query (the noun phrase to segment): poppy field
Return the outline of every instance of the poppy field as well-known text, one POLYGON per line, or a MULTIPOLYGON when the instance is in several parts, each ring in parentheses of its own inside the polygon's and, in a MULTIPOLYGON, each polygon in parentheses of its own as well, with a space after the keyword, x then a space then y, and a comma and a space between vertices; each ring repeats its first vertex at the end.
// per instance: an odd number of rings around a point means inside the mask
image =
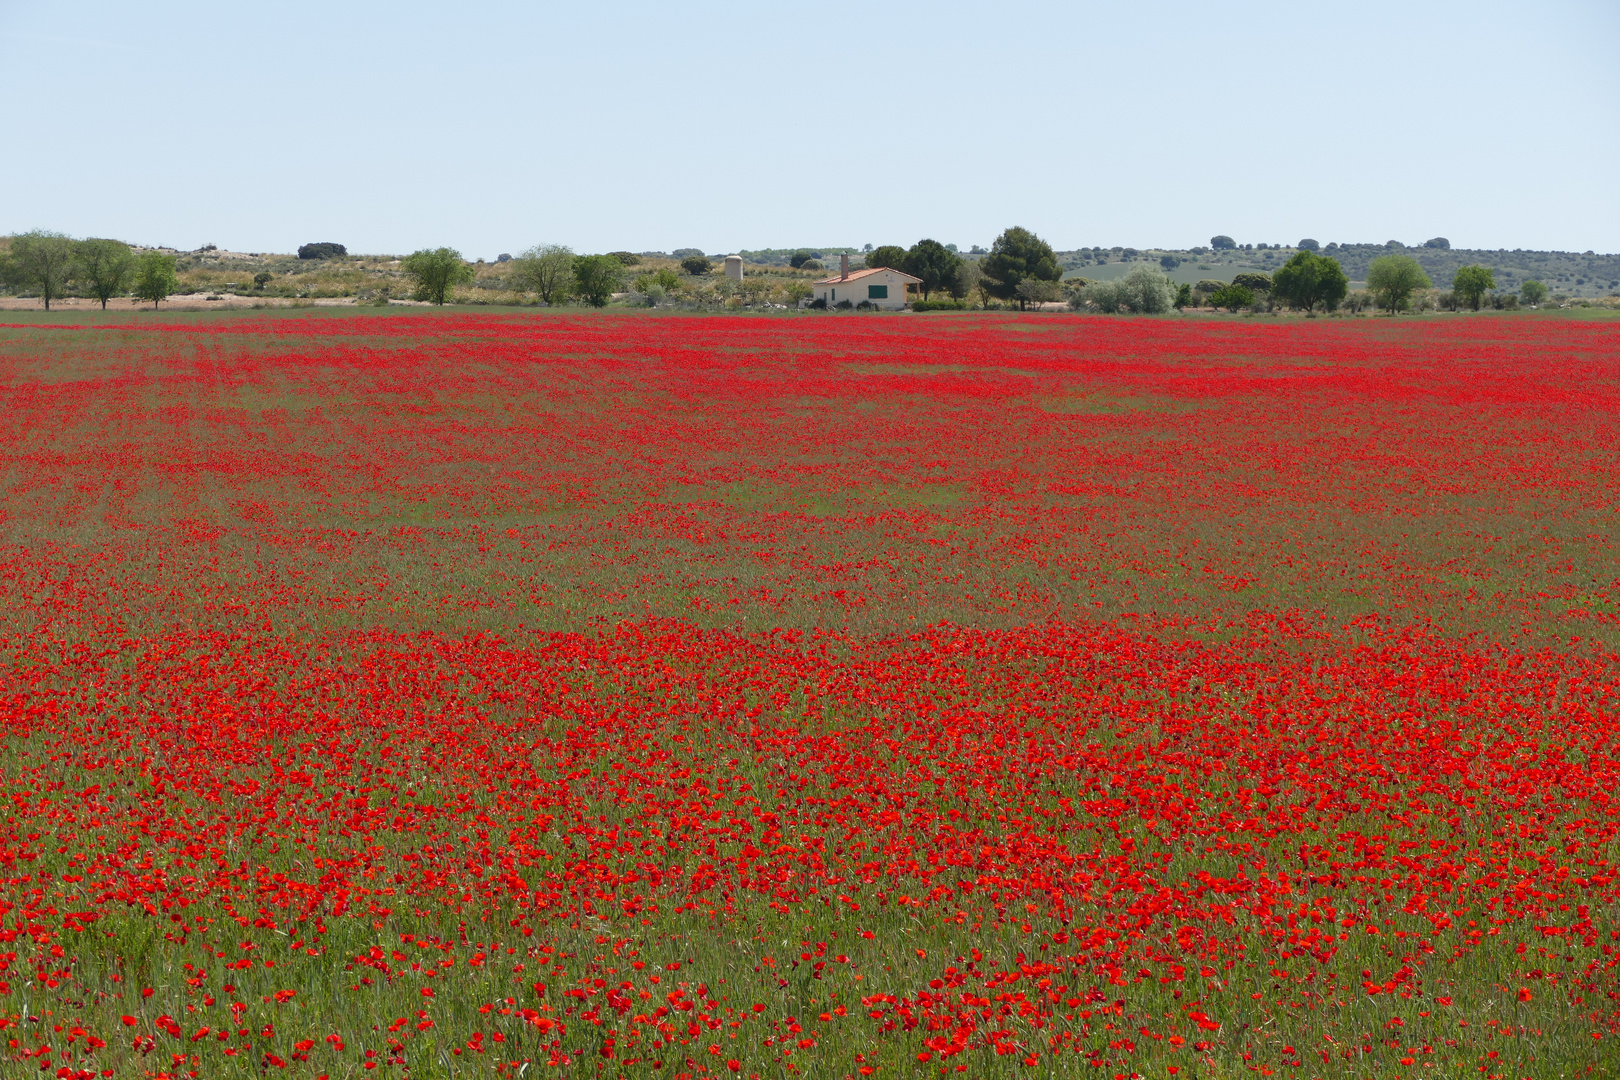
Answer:
POLYGON ((374 314, 45 321, 0 327, 5 485, 0 537, 0 1074, 70 1078, 870 1077, 1541 1077, 1613 1075, 1620 1056, 1620 477, 1620 325, 1540 317, 1280 321, 987 316, 785 318, 374 314))

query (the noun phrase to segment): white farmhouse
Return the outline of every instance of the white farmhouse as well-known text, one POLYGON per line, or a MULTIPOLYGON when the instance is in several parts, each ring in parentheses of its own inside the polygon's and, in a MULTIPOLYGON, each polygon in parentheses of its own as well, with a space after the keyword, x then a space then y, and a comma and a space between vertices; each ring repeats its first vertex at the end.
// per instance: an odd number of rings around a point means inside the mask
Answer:
POLYGON ((815 299, 823 302, 828 309, 847 301, 853 307, 865 302, 884 310, 899 310, 907 304, 907 286, 921 283, 920 279, 895 269, 887 267, 849 271, 847 254, 841 257, 841 271, 839 275, 816 281, 813 286, 815 299))

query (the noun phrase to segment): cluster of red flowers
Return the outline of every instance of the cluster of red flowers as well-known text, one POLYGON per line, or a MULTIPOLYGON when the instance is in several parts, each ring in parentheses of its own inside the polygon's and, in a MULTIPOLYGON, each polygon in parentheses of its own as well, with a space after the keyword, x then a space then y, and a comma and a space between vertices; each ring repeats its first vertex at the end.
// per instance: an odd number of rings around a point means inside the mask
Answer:
POLYGON ((1612 462, 1620 334, 1600 324, 1483 319, 1430 325, 975 319, 352 318, 0 330, 9 483, 1 534, 0 1009, 13 1060, 56 1076, 417 1075, 462 1059, 507 1076, 569 1068, 602 1075, 996 1075, 1063 1062, 1106 1076, 1226 1067, 1301 1076, 1601 1063, 1620 1014, 1616 652, 1620 619, 1612 462))

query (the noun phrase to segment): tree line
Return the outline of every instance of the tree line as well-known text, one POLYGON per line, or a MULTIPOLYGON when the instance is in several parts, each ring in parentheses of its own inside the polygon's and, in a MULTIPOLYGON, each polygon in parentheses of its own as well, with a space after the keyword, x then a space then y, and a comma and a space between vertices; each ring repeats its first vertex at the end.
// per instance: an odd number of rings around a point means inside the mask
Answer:
MULTIPOLYGON (((1015 226, 1004 231, 982 258, 965 258, 953 248, 926 237, 908 248, 886 244, 864 254, 866 268, 892 267, 919 279, 920 308, 962 306, 970 295, 1027 305, 1067 299, 1074 308, 1106 312, 1160 313, 1201 303, 1236 311, 1276 302, 1308 312, 1331 311, 1346 302, 1350 283, 1339 261, 1309 240, 1275 273, 1241 272, 1230 282, 1213 281, 1176 285, 1167 275, 1143 264, 1116 281, 1063 280, 1063 272, 1054 249, 1030 230, 1015 226)), ((12 237, 9 252, 0 253, 0 284, 37 292, 47 309, 75 286, 101 302, 129 294, 157 305, 178 290, 177 257, 152 248, 140 252, 119 241, 101 238, 75 239, 60 233, 37 230, 12 237)), ((548 306, 572 300, 602 308, 625 286, 627 273, 640 259, 627 252, 580 256, 564 245, 541 244, 510 260, 509 278, 521 291, 534 293, 548 306)), ((474 280, 475 269, 452 247, 418 250, 401 261, 400 270, 414 282, 414 298, 438 304, 449 302, 456 287, 474 280)), ((1409 309, 1416 294, 1433 286, 1422 266, 1408 255, 1387 255, 1373 259, 1367 272, 1368 297, 1390 313, 1409 309)), ((1481 265, 1460 266, 1441 306, 1479 309, 1496 285, 1493 270, 1481 265)), ((656 302, 680 286, 681 276, 667 267, 636 277, 634 290, 656 302)), ((687 254, 680 264, 684 273, 699 278, 712 272, 713 263, 701 254, 687 254)), ((318 258, 343 252, 342 244, 319 244, 300 248, 300 258, 318 258)), ((1547 286, 1530 279, 1519 290, 1526 304, 1545 301, 1547 286)), ((809 296, 809 287, 796 281, 782 290, 793 304, 809 296)), ((1224 235, 1211 241, 1217 249, 1232 241, 1224 235)))
MULTIPOLYGON (((1051 246, 1028 229, 1013 226, 1001 234, 983 260, 968 260, 933 239, 922 239, 908 249, 893 245, 879 246, 864 256, 866 268, 892 267, 918 278, 924 303, 942 291, 958 301, 977 292, 984 296, 1026 304, 1061 298, 1062 269, 1051 246)), ((533 247, 512 260, 508 277, 524 291, 534 293, 547 305, 573 299, 601 307, 625 284, 627 253, 576 255, 565 245, 547 244, 533 247)), ((416 298, 444 304, 456 285, 471 281, 474 271, 454 248, 419 250, 401 262, 401 270, 415 280, 416 298)), ((668 267, 636 278, 636 292, 657 298, 675 290, 681 278, 668 267)), ((680 263, 683 272, 696 278, 711 273, 714 264, 703 255, 687 254, 680 263)), ((807 296, 809 289, 802 286, 795 296, 807 296)), ((808 256, 795 265, 808 266, 808 256)))
MULTIPOLYGON (((1257 307, 1263 303, 1278 303, 1310 313, 1335 310, 1350 298, 1349 280, 1338 260, 1319 251, 1314 241, 1301 241, 1300 250, 1273 273, 1240 272, 1230 282, 1212 280, 1176 285, 1165 274, 1143 265, 1116 281, 1086 282, 1070 295, 1072 306, 1106 312, 1159 313, 1203 303, 1234 312, 1257 307)), ((1410 309, 1415 295, 1433 285, 1420 263, 1406 255, 1389 255, 1374 259, 1368 268, 1366 297, 1389 314, 1410 309)), ((1457 269, 1450 293, 1441 298, 1441 306, 1480 310, 1488 294, 1496 288, 1494 273, 1489 267, 1470 265, 1457 269)), ((1548 294, 1544 284, 1529 280, 1520 289, 1526 303, 1541 303, 1548 294)))
MULTIPOLYGON (((597 307, 606 306, 613 294, 622 288, 627 267, 636 257, 627 253, 577 255, 566 245, 542 244, 529 249, 511 261, 510 275, 523 290, 536 293, 548 306, 572 299, 597 307)), ((401 261, 400 269, 416 282, 414 298, 438 304, 447 302, 455 286, 473 281, 474 270, 456 249, 441 247, 416 251, 401 261)))
POLYGON ((117 240, 101 238, 74 239, 62 233, 35 230, 12 237, 9 252, 0 253, 0 281, 12 289, 34 289, 42 298, 47 311, 52 301, 64 297, 71 286, 79 286, 106 307, 109 300, 132 293, 138 299, 151 301, 155 307, 177 290, 176 256, 151 249, 140 252, 117 240))
MULTIPOLYGON (((1311 313, 1319 307, 1330 312, 1346 301, 1350 283, 1337 259, 1313 250, 1301 250, 1273 274, 1240 273, 1233 281, 1210 292, 1209 299, 1215 306, 1236 310, 1254 306, 1262 296, 1311 313)), ((1411 308, 1415 293, 1432 288, 1432 281, 1417 260, 1405 255, 1388 255, 1373 259, 1367 270, 1367 292, 1375 305, 1391 314, 1411 308)), ((1449 306, 1480 310, 1488 293, 1496 288, 1494 273, 1490 268, 1466 264, 1455 271, 1449 306)), ((1537 303, 1546 298, 1545 286, 1536 281, 1526 282, 1522 292, 1529 303, 1537 303)))

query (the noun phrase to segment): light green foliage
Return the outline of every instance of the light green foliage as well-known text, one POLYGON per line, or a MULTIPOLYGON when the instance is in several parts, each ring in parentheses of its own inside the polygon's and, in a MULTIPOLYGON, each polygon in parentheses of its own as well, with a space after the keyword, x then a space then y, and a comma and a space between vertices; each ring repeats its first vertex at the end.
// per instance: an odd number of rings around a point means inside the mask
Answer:
POLYGON ((12 238, 10 253, 10 275, 19 287, 36 290, 49 311, 50 301, 63 297, 68 281, 72 279, 75 245, 70 238, 61 233, 39 230, 34 230, 12 238))
POLYGON ((1536 305, 1545 301, 1548 295, 1548 287, 1538 280, 1531 279, 1526 281, 1521 285, 1520 294, 1525 304, 1536 305))
POLYGON ((972 259, 965 259, 959 268, 955 279, 950 288, 951 295, 958 299, 965 299, 977 293, 981 304, 987 303, 991 295, 989 287, 989 279, 985 273, 982 260, 972 259))
POLYGON ((934 239, 919 240, 907 253, 901 269, 922 281, 919 287, 925 301, 935 291, 950 289, 964 260, 934 239))
POLYGON ((671 267, 662 267, 654 272, 644 273, 636 277, 632 285, 633 289, 646 298, 650 306, 656 306, 665 299, 679 290, 681 279, 679 274, 671 267))
MULTIPOLYGON (((1348 293, 1349 280, 1337 260, 1308 250, 1300 250, 1272 277, 1272 295, 1293 307, 1312 312, 1319 303, 1329 310, 1337 306, 1348 293)), ((1246 285, 1245 275, 1237 275, 1233 284, 1246 285)))
POLYGON ((1245 287, 1258 294, 1270 293, 1273 288, 1273 278, 1269 273, 1249 271, 1235 275, 1232 283, 1245 287))
POLYGON ((1486 292, 1495 288, 1494 273, 1488 268, 1476 265, 1468 265, 1459 268, 1456 272, 1452 288, 1459 301, 1468 304, 1475 312, 1480 309, 1482 300, 1486 292))
POLYGON ((75 252, 75 276, 101 304, 105 311, 109 300, 126 292, 135 270, 135 257, 129 246, 116 240, 92 238, 79 242, 75 252))
POLYGON ((1430 288, 1431 281, 1418 262, 1409 256, 1399 255, 1387 255, 1374 259, 1369 268, 1367 280, 1368 289, 1374 294, 1379 306, 1391 313, 1405 309, 1410 303, 1412 295, 1416 290, 1430 288))
POLYGON ((175 292, 179 284, 176 272, 177 256, 165 254, 156 250, 149 250, 139 255, 135 270, 134 293, 138 299, 151 301, 156 309, 161 302, 175 292))
POLYGON ((659 275, 651 273, 644 273, 639 275, 632 281, 631 288, 636 295, 650 307, 656 307, 667 299, 670 290, 659 281, 659 275))
POLYGON ((622 284, 623 265, 614 257, 607 255, 580 256, 575 260, 573 294, 593 307, 604 307, 622 284))
MULTIPOLYGON (((513 278, 521 290, 537 293, 541 301, 549 305, 559 302, 565 297, 572 283, 575 255, 568 246, 555 244, 540 244, 523 251, 514 261, 513 278)), ((674 286, 666 285, 666 290, 674 286)))
POLYGON ((1056 282, 1062 278, 1062 269, 1051 246, 1028 229, 1014 226, 998 236, 984 262, 984 272, 995 284, 989 289, 993 295, 1005 300, 1020 299, 1021 308, 1025 302, 1019 297, 1018 286, 1026 278, 1056 282))
POLYGON ((1178 296, 1178 291, 1166 275, 1153 267, 1142 265, 1133 268, 1124 278, 1113 281, 1096 282, 1083 289, 1077 301, 1104 313, 1162 314, 1171 310, 1178 296))
POLYGON ((416 281, 415 297, 438 304, 444 304, 456 285, 470 282, 474 276, 474 269, 465 262, 459 251, 446 247, 435 249, 424 249, 416 251, 401 262, 401 270, 416 281))

